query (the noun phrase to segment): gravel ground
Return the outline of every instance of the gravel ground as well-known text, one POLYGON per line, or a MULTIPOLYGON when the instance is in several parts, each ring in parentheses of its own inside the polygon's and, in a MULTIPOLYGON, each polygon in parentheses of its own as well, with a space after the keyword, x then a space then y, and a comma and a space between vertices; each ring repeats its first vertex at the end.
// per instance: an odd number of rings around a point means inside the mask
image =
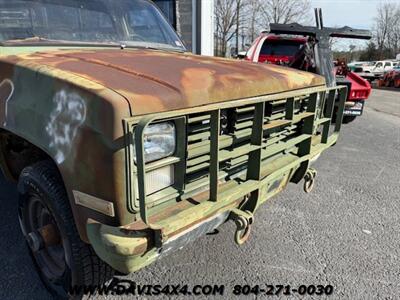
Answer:
MULTIPOLYGON (((234 224, 228 223, 221 226, 219 235, 203 236, 198 241, 143 270, 125 277, 140 284, 226 284, 226 298, 232 298, 231 289, 237 284, 261 285, 278 284, 297 286, 304 284, 331 284, 334 288, 333 298, 356 299, 388 298, 397 299, 400 294, 400 160, 400 92, 374 90, 363 117, 343 127, 341 139, 335 147, 324 153, 315 165, 318 172, 315 190, 310 194, 303 193, 301 185, 291 185, 282 193, 261 207, 255 217, 255 223, 249 242, 240 248, 233 241, 234 224)), ((0 299, 50 299, 35 272, 20 232, 17 219, 15 186, 0 179, 0 202, 3 207, 0 212, 0 234, 2 241, 0 247, 0 299)))

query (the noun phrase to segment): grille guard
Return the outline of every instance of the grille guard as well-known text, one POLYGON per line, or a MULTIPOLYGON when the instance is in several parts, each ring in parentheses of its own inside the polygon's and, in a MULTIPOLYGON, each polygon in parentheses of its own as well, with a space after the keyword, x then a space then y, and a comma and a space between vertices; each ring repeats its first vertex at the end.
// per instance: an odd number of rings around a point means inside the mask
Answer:
MULTIPOLYGON (((127 206, 132 213, 139 212, 141 220, 155 232, 155 246, 160 246, 180 228, 184 228, 199 220, 198 215, 200 210, 203 219, 215 213, 234 209, 236 201, 241 198, 249 196, 243 210, 254 212, 260 201, 260 187, 273 178, 285 175, 298 165, 301 165, 291 177, 291 181, 296 183, 302 179, 309 166, 309 161, 316 155, 336 143, 343 119, 343 112, 347 95, 347 87, 342 86, 329 88, 323 87, 317 87, 277 94, 220 103, 205 106, 129 118, 124 120, 125 129, 127 134, 127 190, 127 206), (181 171, 186 169, 186 123, 188 114, 210 112, 210 153, 209 182, 208 186, 209 194, 208 200, 190 209, 180 212, 166 220, 156 222, 152 215, 148 200, 156 196, 146 194, 146 172, 165 166, 174 164, 176 170, 175 183, 173 187, 157 193, 157 197, 165 197, 175 199, 187 193, 185 189, 185 173, 181 171), (248 163, 244 182, 234 190, 220 192, 219 169, 221 160, 220 137, 220 120, 221 110, 236 107, 241 107, 254 104, 254 115, 250 143, 248 163), (265 124, 265 106, 268 102, 278 100, 286 100, 285 117, 283 121, 292 122, 299 117, 294 115, 294 103, 298 96, 308 95, 309 103, 302 120, 301 135, 296 139, 288 140, 284 145, 280 145, 282 151, 298 144, 298 153, 294 160, 289 161, 282 167, 265 177, 261 171, 262 160, 261 153, 266 150, 266 146, 263 142, 264 129, 282 125, 282 120, 272 121, 265 124), (177 150, 175 156, 152 163, 144 163, 143 133, 147 125, 155 122, 173 120, 177 127, 177 150), (317 145, 312 145, 316 130, 318 126, 322 126, 320 141, 317 145), (133 159, 132 146, 136 145, 136 165, 133 159), (334 132, 330 134, 330 126, 334 122, 334 132), (336 106, 336 120, 332 122, 335 111, 336 106), (322 100, 318 101, 318 93, 322 100)), ((276 145, 275 151, 280 150, 276 145)), ((273 151, 269 147, 267 151, 273 151)))

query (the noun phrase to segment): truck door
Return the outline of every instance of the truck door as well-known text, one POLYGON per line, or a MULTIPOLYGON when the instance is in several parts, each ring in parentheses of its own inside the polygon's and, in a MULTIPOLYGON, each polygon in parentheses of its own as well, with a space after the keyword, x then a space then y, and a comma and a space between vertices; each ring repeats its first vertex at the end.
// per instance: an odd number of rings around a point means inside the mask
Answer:
POLYGON ((381 62, 377 62, 373 70, 374 74, 375 72, 378 73, 383 72, 383 63, 381 62))
POLYGON ((393 69, 392 64, 391 62, 386 62, 384 66, 384 70, 382 71, 386 72, 389 71, 393 69))

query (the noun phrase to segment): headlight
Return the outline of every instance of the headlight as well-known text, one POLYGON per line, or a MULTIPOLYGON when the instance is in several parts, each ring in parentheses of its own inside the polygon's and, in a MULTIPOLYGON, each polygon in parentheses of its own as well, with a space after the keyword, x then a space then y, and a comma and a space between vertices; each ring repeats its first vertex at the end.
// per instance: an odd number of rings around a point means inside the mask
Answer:
MULTIPOLYGON (((164 158, 168 157, 174 154, 176 146, 176 129, 174 123, 170 122, 163 122, 165 123, 152 124, 147 126, 144 131, 144 138, 143 142, 144 154, 145 161, 146 163, 158 160, 164 158)), ((136 162, 136 147, 134 147, 134 158, 136 162)))
POLYGON ((147 195, 157 192, 174 184, 174 167, 173 165, 169 165, 146 173, 146 191, 147 195))

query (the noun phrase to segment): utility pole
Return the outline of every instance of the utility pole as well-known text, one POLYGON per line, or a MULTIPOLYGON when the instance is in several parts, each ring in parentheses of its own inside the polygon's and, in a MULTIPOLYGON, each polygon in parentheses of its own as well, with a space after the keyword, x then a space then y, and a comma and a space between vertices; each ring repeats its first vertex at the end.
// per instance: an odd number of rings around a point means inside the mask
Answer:
POLYGON ((236 19, 236 48, 237 56, 239 53, 239 35, 240 17, 240 12, 241 0, 237 0, 236 19))

